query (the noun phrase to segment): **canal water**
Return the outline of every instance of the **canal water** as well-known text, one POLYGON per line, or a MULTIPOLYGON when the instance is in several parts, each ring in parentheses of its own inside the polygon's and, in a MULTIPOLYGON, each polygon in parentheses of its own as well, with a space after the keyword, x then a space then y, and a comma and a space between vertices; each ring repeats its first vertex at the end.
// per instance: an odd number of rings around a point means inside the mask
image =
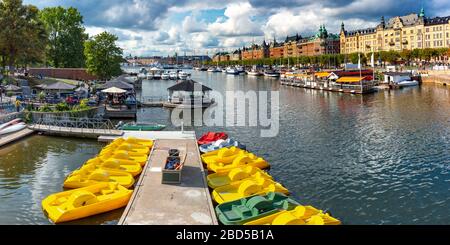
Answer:
MULTIPOLYGON (((280 130, 278 136, 271 138, 260 138, 261 127, 203 127, 193 128, 199 135, 208 131, 225 131, 232 137, 247 145, 248 149, 266 159, 272 166, 270 174, 289 189, 300 203, 327 210, 346 224, 450 224, 450 89, 439 86, 430 85, 393 91, 384 91, 365 96, 334 93, 280 86, 278 80, 193 71, 192 78, 220 92, 239 90, 246 91, 280 91, 280 130)), ((49 224, 40 207, 41 200, 50 193, 60 191, 65 176, 99 151, 102 145, 94 141, 34 136, 0 151, 0 224, 49 224)), ((170 125, 167 130, 180 130, 170 124, 171 111, 160 108, 144 108, 139 111, 138 121, 170 125)), ((167 96, 167 87, 174 85, 175 81, 143 81, 142 96, 167 96)), ((78 221, 74 224, 115 224, 120 216, 121 210, 78 221)))

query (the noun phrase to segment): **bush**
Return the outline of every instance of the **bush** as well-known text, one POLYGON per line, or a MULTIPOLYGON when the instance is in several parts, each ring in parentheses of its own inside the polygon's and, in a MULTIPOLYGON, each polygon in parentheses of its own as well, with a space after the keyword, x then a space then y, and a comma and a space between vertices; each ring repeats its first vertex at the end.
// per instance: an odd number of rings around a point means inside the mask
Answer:
POLYGON ((61 112, 65 111, 69 111, 70 110, 70 106, 65 102, 62 102, 57 104, 55 109, 57 109, 55 110, 61 112))
POLYGON ((45 104, 39 108, 39 112, 52 112, 52 108, 47 104, 45 104))

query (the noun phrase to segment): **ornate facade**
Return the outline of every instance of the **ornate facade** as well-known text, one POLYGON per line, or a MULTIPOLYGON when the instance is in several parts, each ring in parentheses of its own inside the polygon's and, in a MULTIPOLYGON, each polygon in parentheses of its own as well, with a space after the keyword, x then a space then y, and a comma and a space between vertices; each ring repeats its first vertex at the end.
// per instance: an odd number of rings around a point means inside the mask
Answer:
POLYGON ((393 17, 386 22, 382 16, 380 23, 377 27, 351 31, 347 31, 342 23, 340 35, 340 45, 342 54, 348 54, 358 52, 367 53, 381 51, 388 51, 392 50, 397 51, 430 48, 446 48, 450 47, 450 17, 441 17, 427 18, 423 8, 418 15, 414 13, 404 16, 393 17))

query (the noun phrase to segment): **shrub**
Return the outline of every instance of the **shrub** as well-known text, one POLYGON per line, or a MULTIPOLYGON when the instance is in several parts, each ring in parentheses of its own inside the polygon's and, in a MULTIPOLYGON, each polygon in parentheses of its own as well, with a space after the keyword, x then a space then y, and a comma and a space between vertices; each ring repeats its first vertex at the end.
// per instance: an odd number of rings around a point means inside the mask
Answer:
POLYGON ((39 108, 39 111, 42 112, 52 112, 52 108, 47 104, 45 104, 39 108))
POLYGON ((57 109, 55 110, 61 112, 64 111, 68 111, 70 110, 70 106, 65 102, 62 102, 57 104, 55 109, 57 109))

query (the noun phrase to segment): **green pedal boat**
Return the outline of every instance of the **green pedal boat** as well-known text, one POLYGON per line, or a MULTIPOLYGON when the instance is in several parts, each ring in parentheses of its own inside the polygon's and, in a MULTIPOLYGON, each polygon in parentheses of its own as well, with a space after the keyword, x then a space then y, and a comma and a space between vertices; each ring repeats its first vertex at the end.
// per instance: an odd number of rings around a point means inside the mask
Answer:
POLYGON ((158 124, 154 125, 146 124, 125 124, 119 128, 122 130, 133 131, 160 131, 166 128, 166 125, 162 125, 158 124))
POLYGON ((242 225, 248 222, 285 210, 292 210, 301 204, 281 193, 272 192, 268 194, 260 196, 261 195, 252 196, 229 202, 218 205, 215 210, 218 218, 223 225, 242 225))

